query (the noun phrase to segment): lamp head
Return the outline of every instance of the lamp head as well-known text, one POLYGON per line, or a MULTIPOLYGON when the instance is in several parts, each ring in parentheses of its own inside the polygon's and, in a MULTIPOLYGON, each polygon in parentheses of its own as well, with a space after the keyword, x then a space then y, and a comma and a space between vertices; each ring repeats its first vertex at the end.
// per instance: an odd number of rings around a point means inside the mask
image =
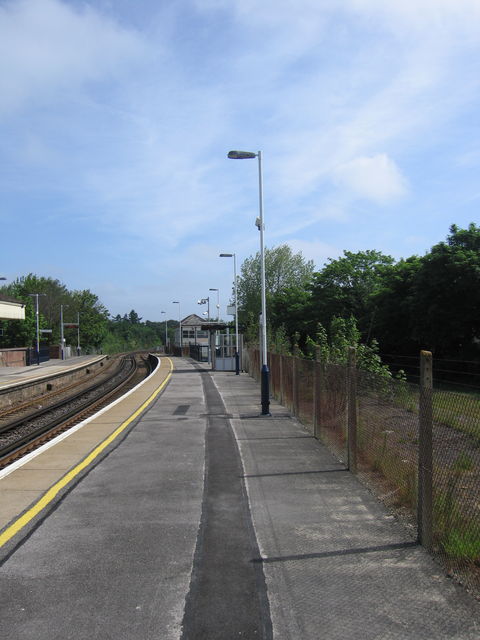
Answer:
POLYGON ((228 158, 231 159, 249 159, 257 157, 258 154, 253 152, 243 151, 233 150, 228 153, 228 158))

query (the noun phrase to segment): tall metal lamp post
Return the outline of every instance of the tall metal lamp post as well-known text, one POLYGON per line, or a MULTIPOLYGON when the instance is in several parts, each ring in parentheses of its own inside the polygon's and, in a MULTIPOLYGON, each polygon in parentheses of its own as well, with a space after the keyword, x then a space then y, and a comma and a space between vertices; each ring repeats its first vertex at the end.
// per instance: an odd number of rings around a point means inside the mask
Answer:
POLYGON ((65 305, 61 304, 60 307, 60 323, 61 345, 61 359, 64 360, 65 358, 65 347, 64 328, 63 313, 63 309, 69 306, 70 305, 65 305))
POLYGON ((41 364, 40 363, 39 342, 39 333, 40 335, 39 326, 39 296, 44 296, 47 294, 41 293, 35 293, 33 294, 27 294, 30 296, 35 298, 35 302, 36 324, 36 347, 37 365, 41 364))
POLYGON ((239 346, 238 318, 238 305, 237 286, 236 263, 236 253, 221 253, 218 257, 233 257, 234 261, 234 285, 235 307, 235 330, 236 334, 235 351, 235 367, 236 375, 239 375, 240 371, 239 352, 238 348, 239 346))
MULTIPOLYGON (((167 346, 168 336, 167 329, 168 321, 166 318, 165 323, 165 355, 167 352, 167 346)), ((161 314, 166 314, 166 312, 165 311, 161 311, 161 314)))
POLYGON ((270 415, 269 406, 269 372, 267 356, 267 333, 266 328, 267 324, 266 305, 265 266, 264 241, 263 204, 262 152, 253 152, 233 150, 228 153, 228 159, 249 159, 258 158, 259 192, 259 213, 258 226, 260 233, 261 280, 262 337, 262 358, 261 381, 261 397, 262 415, 270 415))
POLYGON ((219 311, 220 307, 219 302, 219 289, 217 288, 210 288, 209 291, 216 291, 217 293, 217 322, 219 322, 219 311))
POLYGON ((80 356, 81 352, 80 341, 80 314, 81 313, 77 312, 77 356, 80 356))
POLYGON ((197 303, 200 305, 207 304, 207 321, 210 321, 210 297, 209 297, 198 300, 197 303))
POLYGON ((183 348, 182 329, 181 321, 180 308, 180 302, 178 301, 174 301, 171 303, 176 304, 178 304, 179 316, 179 337, 180 345, 181 357, 183 354, 183 348))

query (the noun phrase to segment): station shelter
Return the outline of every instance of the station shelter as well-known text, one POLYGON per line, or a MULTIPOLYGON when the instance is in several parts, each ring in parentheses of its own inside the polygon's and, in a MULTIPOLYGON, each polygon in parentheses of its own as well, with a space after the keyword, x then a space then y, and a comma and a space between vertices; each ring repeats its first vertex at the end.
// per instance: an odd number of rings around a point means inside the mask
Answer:
MULTIPOLYGON (((0 320, 25 320, 25 303, 8 296, 0 294, 0 320)), ((25 366, 27 348, 2 348, 0 351, 0 366, 25 366)), ((0 333, 2 330, 0 322, 0 333)))
MULTIPOLYGON (((236 336, 234 331, 225 322, 207 322, 194 313, 181 320, 182 332, 182 353, 189 356, 198 361, 212 364, 212 370, 225 371, 235 371, 236 367, 235 356, 236 349, 235 344, 236 336)), ((175 347, 180 350, 180 333, 178 327, 175 332, 175 347)), ((239 348, 240 364, 242 361, 242 339, 239 335, 239 348)))

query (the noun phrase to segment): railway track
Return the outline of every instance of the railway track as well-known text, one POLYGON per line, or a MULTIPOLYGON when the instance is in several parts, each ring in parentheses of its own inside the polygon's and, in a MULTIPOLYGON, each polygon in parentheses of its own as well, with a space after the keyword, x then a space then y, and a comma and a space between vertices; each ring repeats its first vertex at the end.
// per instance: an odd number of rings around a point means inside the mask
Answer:
POLYGON ((150 368, 147 357, 137 354, 123 356, 120 367, 96 382, 78 390, 78 385, 69 385, 67 396, 56 401, 38 405, 45 402, 45 398, 34 399, 29 407, 25 406, 26 413, 19 417, 5 420, 5 414, 0 415, 0 470, 59 434, 77 424, 127 392, 148 375, 150 368), (72 393, 76 386, 78 391, 72 393), (33 411, 31 407, 37 405, 33 411))

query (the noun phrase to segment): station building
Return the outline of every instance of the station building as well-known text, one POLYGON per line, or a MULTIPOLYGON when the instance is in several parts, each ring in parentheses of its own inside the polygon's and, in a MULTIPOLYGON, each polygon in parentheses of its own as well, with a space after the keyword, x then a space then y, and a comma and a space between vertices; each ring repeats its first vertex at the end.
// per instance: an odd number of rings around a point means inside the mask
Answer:
MULTIPOLYGON (((184 347, 191 345, 203 345, 207 346, 209 343, 209 332, 206 330, 202 330, 202 324, 205 324, 205 320, 195 314, 192 314, 181 320, 182 336, 182 343, 184 347)), ((180 330, 178 327, 175 331, 174 343, 175 347, 180 347, 180 330)))
MULTIPOLYGON (((0 294, 0 320, 25 320, 25 303, 22 302, 11 297, 0 294)), ((26 349, 5 348, 7 349, 0 349, 0 366, 24 366, 26 362, 26 349)))

